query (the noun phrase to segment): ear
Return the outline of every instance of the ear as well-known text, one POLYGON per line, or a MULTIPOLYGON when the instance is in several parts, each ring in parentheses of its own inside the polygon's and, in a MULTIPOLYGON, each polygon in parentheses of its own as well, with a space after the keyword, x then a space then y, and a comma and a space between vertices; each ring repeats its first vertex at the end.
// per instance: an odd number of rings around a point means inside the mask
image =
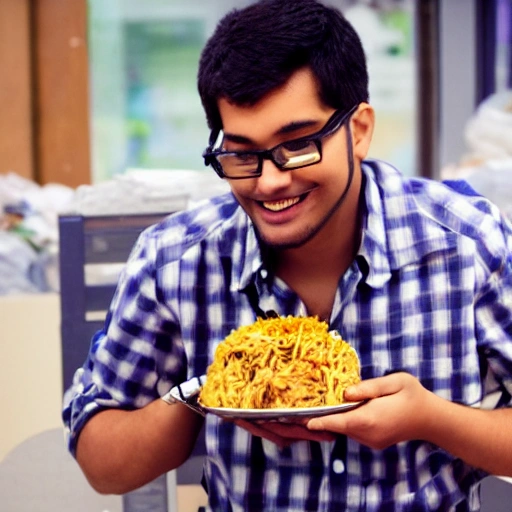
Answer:
POLYGON ((372 138, 375 120, 374 109, 368 103, 361 103, 351 118, 351 125, 353 144, 354 157, 358 160, 361 161, 366 158, 372 138))

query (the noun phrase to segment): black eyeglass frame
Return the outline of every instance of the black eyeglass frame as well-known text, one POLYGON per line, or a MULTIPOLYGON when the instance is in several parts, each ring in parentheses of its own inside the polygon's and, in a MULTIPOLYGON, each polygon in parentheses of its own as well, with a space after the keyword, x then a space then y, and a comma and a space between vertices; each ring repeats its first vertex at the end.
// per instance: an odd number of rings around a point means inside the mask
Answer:
POLYGON ((320 130, 312 134, 280 143, 270 149, 262 150, 234 151, 213 150, 213 146, 217 141, 221 130, 212 131, 210 135, 208 148, 203 153, 205 166, 211 165, 220 178, 233 180, 254 178, 261 177, 263 169, 263 160, 267 159, 272 161, 275 166, 282 171, 289 171, 317 164, 322 161, 322 139, 333 134, 341 128, 347 122, 359 106, 355 105, 348 112, 340 109, 335 111, 320 130), (295 166, 296 167, 287 168, 274 159, 273 153, 280 147, 287 144, 294 144, 302 142, 312 142, 316 145, 319 155, 319 160, 295 166), (246 176, 236 176, 234 177, 226 175, 217 157, 223 155, 249 155, 258 157, 258 163, 255 171, 250 173, 246 176))

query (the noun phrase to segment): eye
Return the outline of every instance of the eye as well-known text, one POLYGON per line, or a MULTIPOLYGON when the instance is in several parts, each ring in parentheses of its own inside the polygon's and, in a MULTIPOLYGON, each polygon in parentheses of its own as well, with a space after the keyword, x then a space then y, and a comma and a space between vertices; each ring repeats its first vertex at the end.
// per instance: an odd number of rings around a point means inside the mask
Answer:
POLYGON ((222 154, 224 153, 219 154, 217 158, 223 165, 236 166, 241 166, 254 165, 258 160, 257 156, 251 153, 243 152, 231 152, 222 154))
POLYGON ((296 139, 280 144, 273 153, 274 161, 284 169, 292 169, 314 164, 321 160, 321 154, 313 139, 296 139))
POLYGON ((252 163, 256 161, 257 161, 257 157, 253 154, 240 152, 241 153, 233 153, 233 158, 235 158, 237 162, 241 164, 252 163))
POLYGON ((280 146, 284 149, 291 152, 297 152, 310 149, 312 146, 315 147, 313 142, 311 140, 299 139, 295 139, 297 140, 292 140, 284 143, 280 146))

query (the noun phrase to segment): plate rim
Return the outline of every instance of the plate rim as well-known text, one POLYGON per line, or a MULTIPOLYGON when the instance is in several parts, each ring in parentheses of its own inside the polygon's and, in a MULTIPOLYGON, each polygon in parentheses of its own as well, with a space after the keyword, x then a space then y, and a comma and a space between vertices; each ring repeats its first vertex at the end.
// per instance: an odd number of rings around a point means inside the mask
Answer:
POLYGON ((364 401, 355 401, 329 406, 320 406, 293 408, 282 408, 252 409, 220 407, 210 407, 198 402, 198 405, 207 412, 223 417, 246 419, 277 418, 294 418, 308 416, 323 416, 340 412, 351 410, 363 404, 364 401))

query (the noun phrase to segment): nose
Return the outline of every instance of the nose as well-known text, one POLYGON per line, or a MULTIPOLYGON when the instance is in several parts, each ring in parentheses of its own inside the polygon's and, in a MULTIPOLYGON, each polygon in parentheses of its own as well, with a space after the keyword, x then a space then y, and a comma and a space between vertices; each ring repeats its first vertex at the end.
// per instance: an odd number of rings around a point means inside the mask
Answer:
POLYGON ((258 188, 261 193, 266 194, 273 193, 278 190, 288 187, 293 179, 292 174, 293 171, 282 171, 270 160, 264 159, 262 166, 262 174, 258 179, 258 188))

